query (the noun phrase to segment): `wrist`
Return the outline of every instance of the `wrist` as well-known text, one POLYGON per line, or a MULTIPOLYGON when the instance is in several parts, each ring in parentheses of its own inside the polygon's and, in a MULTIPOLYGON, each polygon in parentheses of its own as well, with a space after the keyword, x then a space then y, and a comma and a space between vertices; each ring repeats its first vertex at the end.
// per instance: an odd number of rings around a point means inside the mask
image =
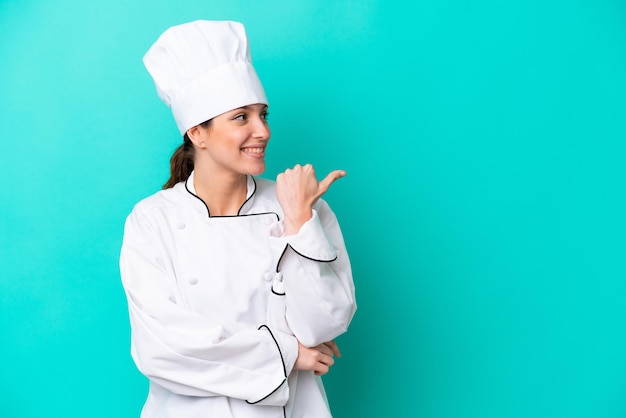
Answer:
POLYGON ((293 235, 297 234, 300 229, 302 225, 311 219, 313 214, 311 209, 307 210, 309 211, 304 211, 300 213, 295 216, 291 215, 285 217, 284 223, 285 235, 293 235))

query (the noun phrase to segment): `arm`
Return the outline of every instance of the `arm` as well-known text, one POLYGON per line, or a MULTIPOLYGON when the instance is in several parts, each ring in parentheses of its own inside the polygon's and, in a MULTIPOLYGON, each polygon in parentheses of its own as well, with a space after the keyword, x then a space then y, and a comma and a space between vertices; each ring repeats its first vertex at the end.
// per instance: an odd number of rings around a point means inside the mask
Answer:
POLYGON ((273 253, 281 252, 277 265, 278 276, 283 279, 286 302, 286 314, 287 322, 297 339, 306 346, 315 346, 332 339, 346 331, 356 309, 354 287, 349 259, 336 217, 327 204, 319 198, 335 180, 346 174, 338 170, 332 173, 321 182, 317 182, 313 168, 308 165, 303 167, 297 166, 280 175, 277 181, 277 196, 285 214, 284 225, 286 236, 270 238, 270 245, 273 253))
POLYGON ((286 378, 294 365, 298 351, 297 341, 294 337, 264 325, 256 329, 244 330, 225 339, 219 322, 211 318, 192 312, 176 303, 176 277, 168 267, 166 254, 160 244, 160 237, 147 218, 135 211, 129 217, 126 223, 120 262, 122 280, 127 297, 132 331, 132 355, 140 371, 153 381, 175 393, 190 396, 226 396, 245 400, 251 403, 271 405, 285 405, 289 396, 286 378))

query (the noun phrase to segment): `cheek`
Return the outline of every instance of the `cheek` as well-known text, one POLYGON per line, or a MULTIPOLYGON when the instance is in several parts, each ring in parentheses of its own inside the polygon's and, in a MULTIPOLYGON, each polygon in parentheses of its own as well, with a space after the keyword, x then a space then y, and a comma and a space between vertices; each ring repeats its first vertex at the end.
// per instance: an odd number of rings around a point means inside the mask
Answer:
POLYGON ((243 142, 241 140, 237 135, 231 135, 224 135, 217 137, 213 138, 213 148, 216 152, 223 153, 237 153, 240 149, 243 142))
POLYGON ((240 149, 242 145, 246 142, 247 137, 245 134, 237 132, 232 132, 223 138, 224 147, 228 147, 234 149, 240 149))

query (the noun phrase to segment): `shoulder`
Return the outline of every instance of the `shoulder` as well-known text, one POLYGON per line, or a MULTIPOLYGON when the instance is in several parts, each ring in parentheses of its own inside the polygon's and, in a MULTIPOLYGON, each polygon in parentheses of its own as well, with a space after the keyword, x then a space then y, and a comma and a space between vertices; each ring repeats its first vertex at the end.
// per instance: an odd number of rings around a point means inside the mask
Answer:
POLYGON ((159 213, 163 213, 172 210, 181 205, 182 201, 183 193, 185 186, 182 182, 175 185, 174 187, 157 192, 143 199, 136 204, 132 210, 131 215, 142 217, 149 217, 159 213))

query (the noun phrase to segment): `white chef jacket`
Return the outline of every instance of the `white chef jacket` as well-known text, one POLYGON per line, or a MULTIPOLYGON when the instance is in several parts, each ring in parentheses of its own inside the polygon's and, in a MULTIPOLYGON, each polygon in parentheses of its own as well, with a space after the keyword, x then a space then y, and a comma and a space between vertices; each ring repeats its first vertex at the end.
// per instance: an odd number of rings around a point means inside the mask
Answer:
POLYGON ((236 216, 210 216, 207 205, 194 193, 193 172, 188 180, 143 200, 136 205, 126 222, 120 261, 122 282, 127 296, 132 333, 131 354, 138 368, 150 381, 150 389, 141 418, 227 418, 231 417, 280 418, 331 417, 320 378, 309 371, 293 370, 298 353, 297 339, 306 346, 314 346, 332 339, 346 331, 356 308, 350 263, 336 216, 322 198, 313 207, 313 217, 302 226, 296 235, 286 236, 282 225, 283 213, 276 197, 275 183, 269 180, 247 176, 247 198, 236 216))

